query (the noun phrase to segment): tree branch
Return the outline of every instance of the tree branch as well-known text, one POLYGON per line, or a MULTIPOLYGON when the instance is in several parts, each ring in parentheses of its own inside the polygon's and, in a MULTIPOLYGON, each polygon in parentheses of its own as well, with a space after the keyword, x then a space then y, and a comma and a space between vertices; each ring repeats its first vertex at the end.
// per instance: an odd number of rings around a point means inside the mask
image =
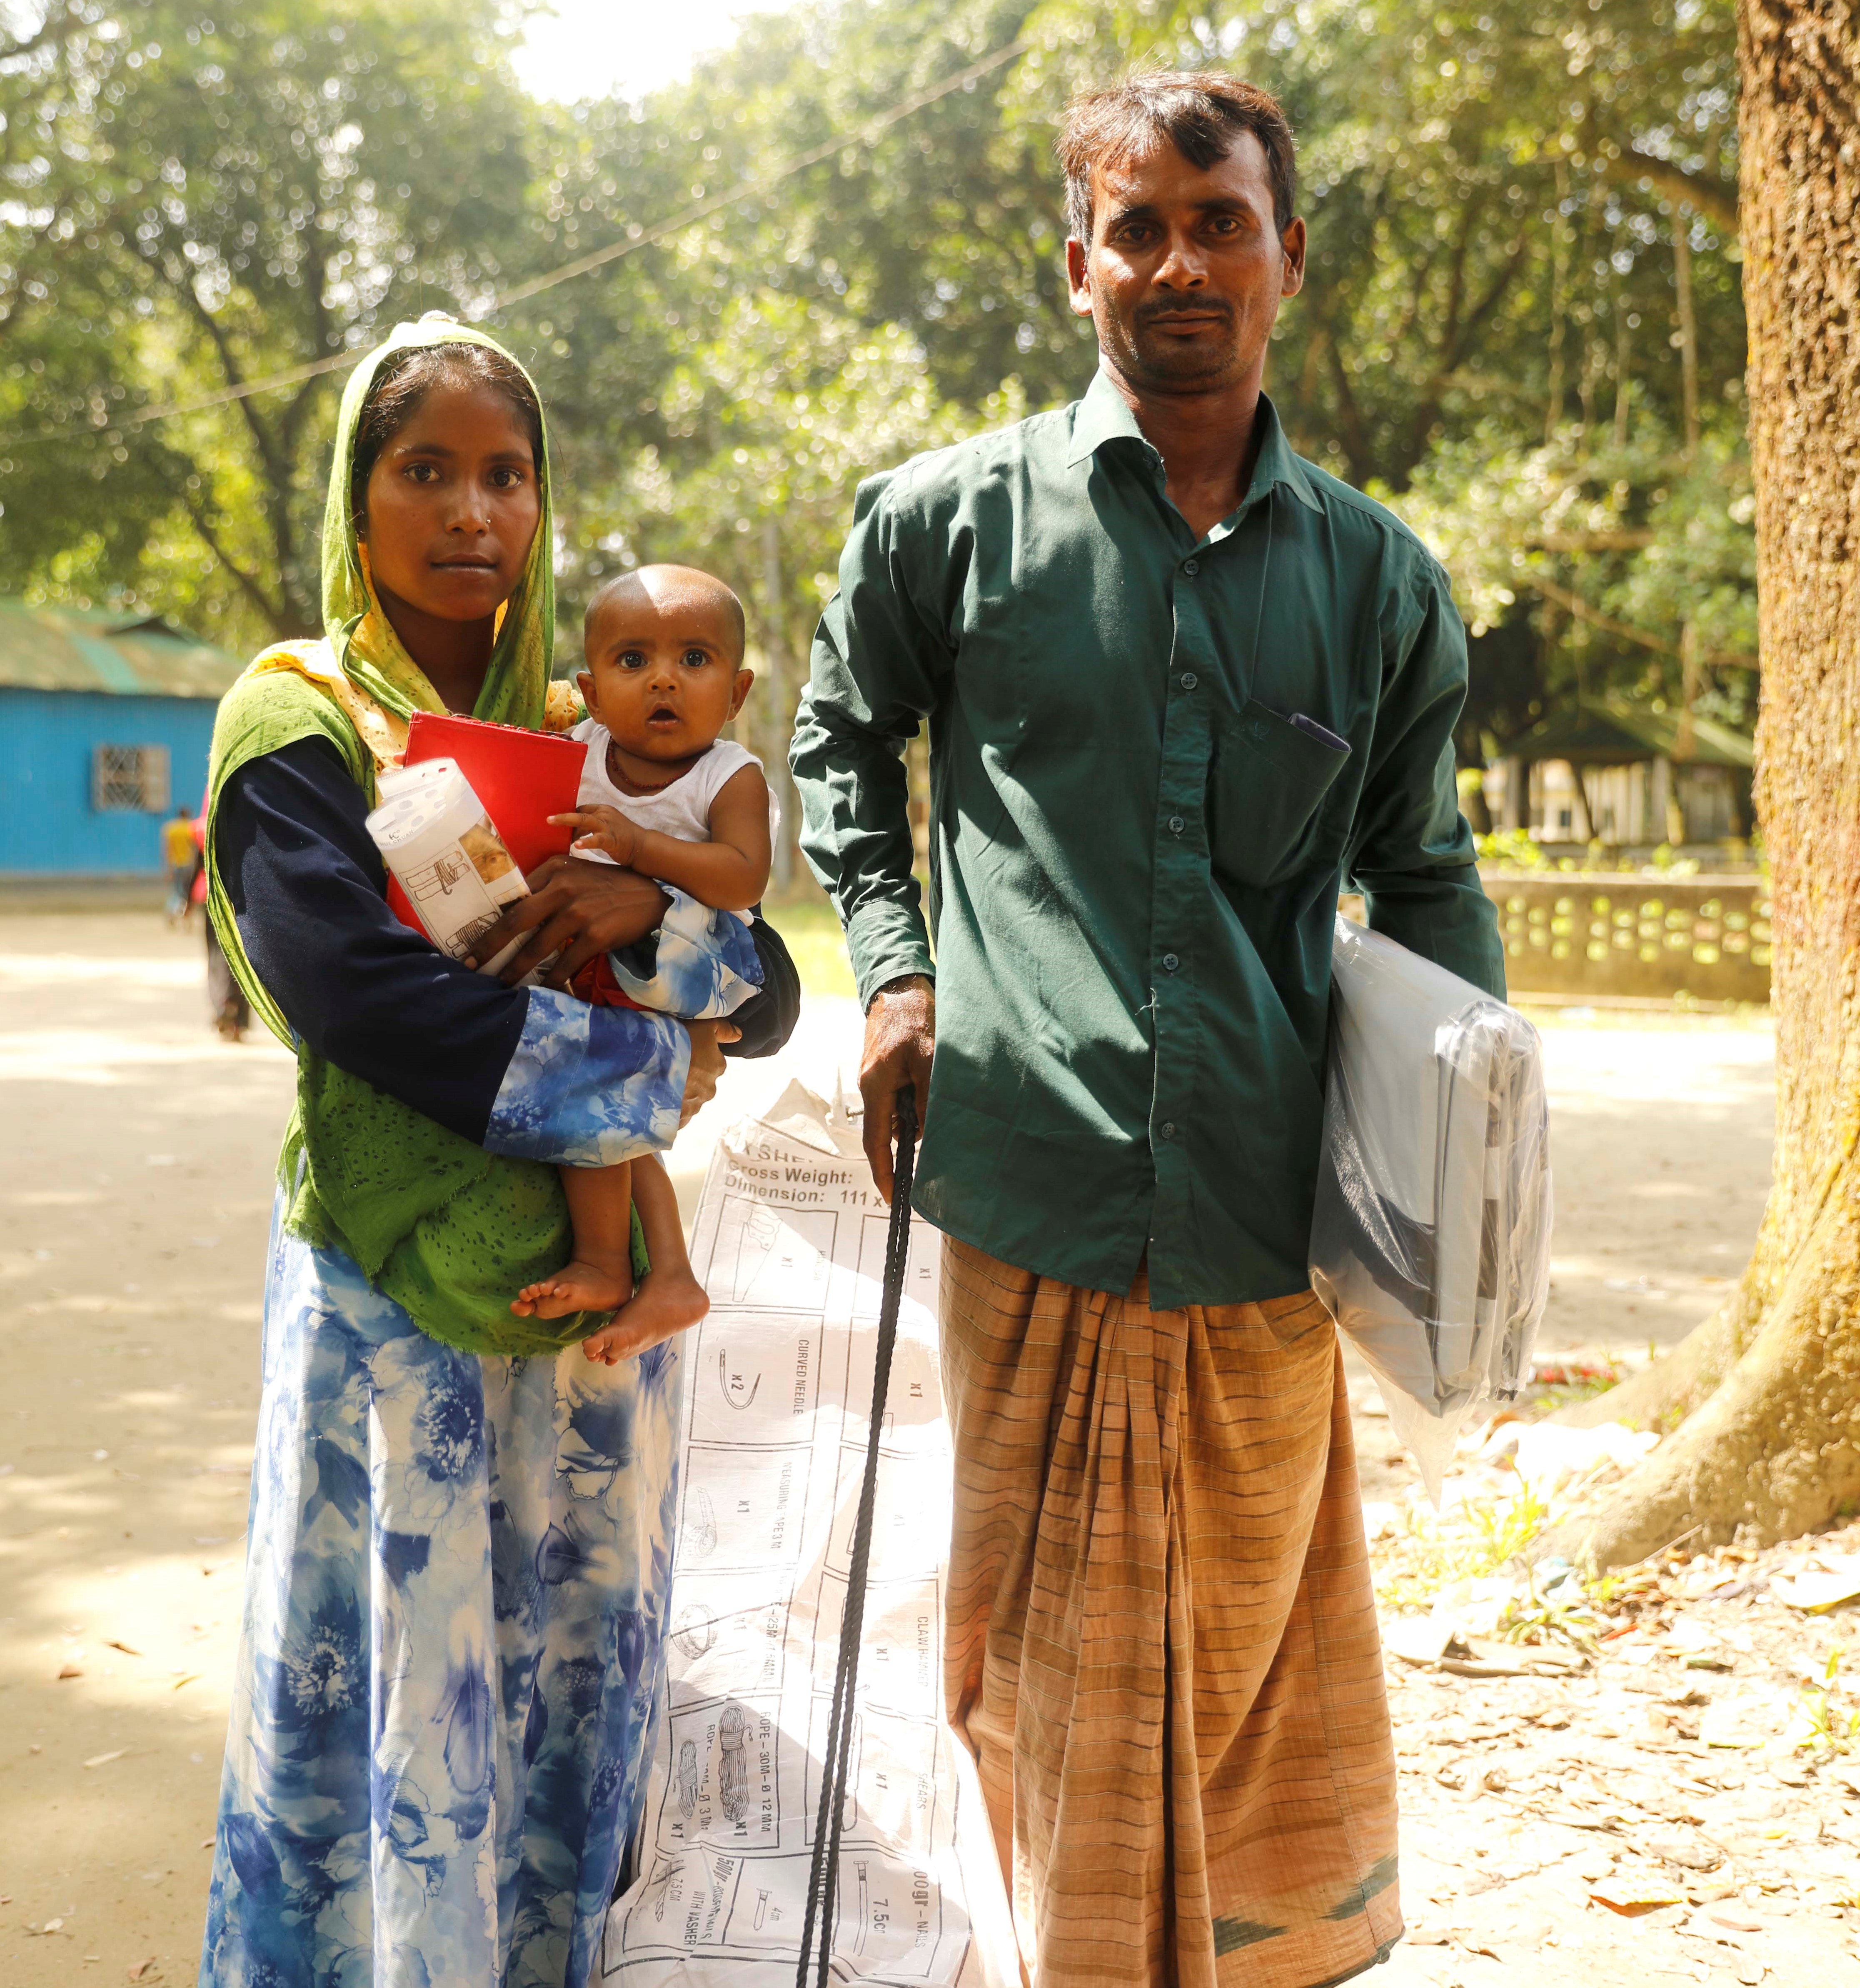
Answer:
POLYGON ((1453 276, 1453 293, 1439 344, 1439 356, 1411 418, 1401 461, 1382 466, 1390 485, 1401 490, 1425 451, 1430 432, 1439 418, 1444 397, 1484 324, 1497 308, 1524 263, 1530 243, 1520 235, 1508 260, 1494 277, 1485 295, 1461 320, 1464 303, 1462 271, 1457 259, 1453 276))
POLYGON ((1686 171, 1680 167, 1630 151, 1601 159, 1598 162, 1604 177, 1619 185, 1632 186, 1645 181, 1668 198, 1688 205, 1726 235, 1735 238, 1740 227, 1737 193, 1735 186, 1686 171))
POLYGON ((1340 346, 1322 316, 1318 323, 1335 390, 1345 448, 1353 477, 1360 482, 1368 473, 1367 439, 1360 407, 1358 404, 1340 346))
POLYGON ((1526 534, 1520 543, 1529 548, 1566 553, 1585 553, 1643 549, 1654 543, 1657 535, 1651 529, 1625 528, 1584 532, 1543 532, 1526 534))
MULTIPOLYGON (((1679 647, 1653 634, 1607 616, 1577 594, 1542 576, 1527 575, 1526 583, 1575 617, 1616 637, 1662 654, 1679 658, 1682 653, 1679 647)), ((1716 652, 1701 660, 1710 666, 1732 666, 1755 670, 1760 667, 1758 658, 1736 652, 1716 652)))
POLYGON ((285 622, 282 604, 269 600, 255 578, 238 564, 226 550, 205 511, 192 494, 184 488, 180 494, 194 528, 217 561, 224 567, 251 603, 257 607, 274 632, 283 632, 285 622))
MULTIPOLYGON (((237 387, 245 384, 245 376, 222 326, 201 302, 189 271, 174 269, 157 246, 140 249, 143 259, 181 301, 213 347, 227 386, 237 387)), ((289 465, 259 414, 254 396, 244 396, 234 403, 245 424, 267 475, 276 485, 284 481, 289 465)))

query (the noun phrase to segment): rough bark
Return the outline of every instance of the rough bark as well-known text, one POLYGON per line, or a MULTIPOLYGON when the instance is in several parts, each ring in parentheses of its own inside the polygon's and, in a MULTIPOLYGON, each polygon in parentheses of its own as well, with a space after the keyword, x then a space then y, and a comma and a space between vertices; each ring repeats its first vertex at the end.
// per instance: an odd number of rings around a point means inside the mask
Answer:
POLYGON ((1763 665, 1757 803, 1772 867, 1773 984, 1778 1077, 1774 1184, 1753 1259, 1736 1298, 1649 1373, 1571 1418, 1590 1422, 1615 1416, 1676 1430, 1598 1513, 1564 1529, 1551 1544, 1602 1567, 1632 1564, 1684 1534, 1703 1543, 1773 1540, 1808 1530, 1860 1498, 1860 0, 1739 0, 1742 218, 1763 665))

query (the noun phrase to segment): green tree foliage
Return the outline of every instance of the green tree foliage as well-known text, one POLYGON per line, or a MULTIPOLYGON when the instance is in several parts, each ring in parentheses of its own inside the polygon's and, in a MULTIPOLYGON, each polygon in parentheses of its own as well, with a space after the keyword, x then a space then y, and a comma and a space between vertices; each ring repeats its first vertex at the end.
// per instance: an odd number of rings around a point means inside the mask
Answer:
POLYGON ((860 476, 936 441, 1077 394, 1094 363, 1090 334, 1067 306, 1053 136, 1068 93, 1131 63, 1233 67, 1279 92, 1299 131, 1311 279, 1283 316, 1268 384, 1303 451, 1402 507, 1450 560, 1475 637, 1476 680, 1463 746, 1490 752, 1571 689, 1613 687, 1742 715, 1751 701, 1754 648, 1735 202, 1734 34, 1723 0, 815 0, 746 23, 736 45, 644 100, 530 104, 509 79, 494 0, 438 12, 412 0, 252 0, 214 25, 175 11, 77 2, 67 32, 1 59, 0 313, 0 412, 21 445, 0 445, 0 586, 149 601, 257 637, 313 620, 313 515, 332 395, 321 379, 139 428, 127 416, 360 347, 394 319, 445 305, 499 329, 536 366, 562 453, 564 612, 617 563, 675 556, 715 566, 750 600, 773 688, 762 722, 778 731, 860 476), (529 282, 585 256, 621 250, 617 260, 524 297, 529 282), (1010 46, 1016 56, 900 117, 894 111, 1010 46), (753 190, 656 240, 666 217, 746 184, 753 190), (33 424, 80 428, 81 442, 28 446, 33 424))
MULTIPOLYGON (((66 103, 49 134, 89 194, 83 226, 39 248, 56 278, 0 333, 0 363, 40 430, 87 429, 75 442, 42 440, 23 419, 1 492, 9 512, 69 519, 74 541, 100 544, 86 576, 130 597, 226 617, 247 641, 318 626, 316 532, 333 395, 323 374, 157 423, 137 420, 153 407, 195 401, 365 347, 393 320, 433 306, 466 309, 488 296, 500 275, 499 251, 526 245, 527 110, 499 64, 499 10, 488 0, 436 11, 411 0, 239 0, 218 22, 164 4, 115 8, 90 36, 64 42, 57 73, 66 103), (85 299, 79 338, 90 372, 33 373, 28 346, 69 340, 70 289, 85 299), (141 557, 111 540, 110 518, 130 484, 150 519, 141 557), (177 602, 167 562, 183 548, 179 591, 194 596, 177 602)), ((0 585, 30 585, 43 571, 42 529, 32 526, 0 546, 0 585)))

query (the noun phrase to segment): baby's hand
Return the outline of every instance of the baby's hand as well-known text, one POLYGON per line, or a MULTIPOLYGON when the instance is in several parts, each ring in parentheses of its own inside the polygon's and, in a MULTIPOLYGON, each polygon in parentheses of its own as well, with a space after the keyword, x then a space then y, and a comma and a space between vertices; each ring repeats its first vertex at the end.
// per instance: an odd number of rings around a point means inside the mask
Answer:
POLYGON ((573 844, 573 848, 601 851, 620 865, 631 867, 637 845, 641 830, 619 810, 605 805, 593 805, 548 817, 551 825, 568 825, 578 831, 573 844))

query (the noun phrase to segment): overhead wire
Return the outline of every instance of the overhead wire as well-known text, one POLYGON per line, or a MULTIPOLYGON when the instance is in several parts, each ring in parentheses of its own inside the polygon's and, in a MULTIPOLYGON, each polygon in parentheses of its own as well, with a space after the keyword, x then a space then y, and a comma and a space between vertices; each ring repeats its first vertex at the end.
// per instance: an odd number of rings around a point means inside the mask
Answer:
MULTIPOLYGON (((726 190, 699 199, 657 223, 496 295, 481 313, 486 318, 673 236, 719 211, 763 193, 847 149, 869 144, 883 131, 980 79, 1035 46, 1032 38, 1023 36, 932 86, 898 101, 861 122, 859 128, 793 157, 773 171, 740 181, 726 190)), ((137 410, 118 421, 102 425, 70 424, 0 442, 3 450, 68 440, 113 441, 154 422, 198 413, 303 383, 353 364, 361 353, 359 347, 330 355, 250 381, 240 382, 209 394, 137 410)))

